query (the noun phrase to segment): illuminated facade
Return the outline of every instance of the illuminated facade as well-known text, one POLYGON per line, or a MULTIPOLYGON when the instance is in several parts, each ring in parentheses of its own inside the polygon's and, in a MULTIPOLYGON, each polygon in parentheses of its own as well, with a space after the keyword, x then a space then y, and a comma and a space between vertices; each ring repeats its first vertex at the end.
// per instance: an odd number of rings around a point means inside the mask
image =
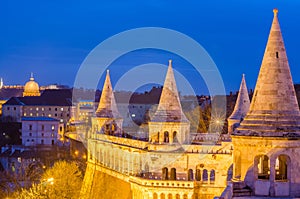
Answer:
POLYGON ((244 76, 242 82, 234 111, 228 119, 230 135, 204 134, 194 134, 190 132, 189 123, 182 111, 177 90, 172 68, 172 63, 170 62, 158 108, 156 112, 149 122, 149 131, 146 139, 138 139, 122 131, 122 121, 116 107, 108 73, 104 85, 104 94, 101 98, 96 114, 92 121, 92 129, 87 136, 88 148, 88 163, 81 192, 81 198, 94 198, 173 199, 184 199, 213 198, 217 196, 221 198, 231 198, 241 196, 248 197, 253 196, 300 197, 300 159, 300 113, 277 16, 278 11, 274 8, 274 18, 252 101, 250 105, 244 76), (233 177, 231 179, 231 167, 233 163, 233 177))
POLYGON ((233 154, 234 160, 234 186, 233 193, 248 187, 253 195, 284 197, 300 197, 300 162, 299 158, 300 152, 300 113, 291 75, 289 65, 281 32, 277 16, 278 10, 274 8, 274 17, 259 74, 253 98, 247 115, 232 135, 232 139, 234 150, 233 154))
POLYGON ((27 146, 39 146, 37 145, 43 146, 56 145, 58 140, 63 137, 63 124, 59 124, 59 120, 53 118, 45 117, 22 117, 22 145, 27 146))
POLYGON ((149 132, 146 139, 140 140, 122 131, 122 120, 118 111, 114 97, 110 80, 109 73, 107 73, 100 102, 96 113, 96 117, 92 118, 92 129, 89 133, 88 138, 88 164, 81 193, 81 198, 97 198, 100 194, 102 198, 132 198, 136 199, 143 198, 181 198, 211 198, 221 194, 226 187, 232 161, 232 154, 231 142, 228 142, 229 137, 225 136, 219 137, 219 134, 192 134, 189 130, 189 122, 183 112, 181 106, 178 95, 171 62, 170 62, 157 111, 149 123, 149 132))
POLYGON ((24 88, 23 97, 26 96, 40 96, 40 89, 38 83, 34 81, 33 73, 31 73, 31 76, 29 81, 25 84, 24 88))

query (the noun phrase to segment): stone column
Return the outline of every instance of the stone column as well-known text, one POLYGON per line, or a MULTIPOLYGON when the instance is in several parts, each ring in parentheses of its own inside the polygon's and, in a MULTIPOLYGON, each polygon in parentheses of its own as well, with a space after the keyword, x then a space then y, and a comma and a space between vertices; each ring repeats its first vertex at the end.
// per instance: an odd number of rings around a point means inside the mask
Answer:
POLYGON ((208 179, 208 184, 210 184, 210 175, 211 171, 207 171, 208 179))
POLYGON ((276 173, 275 168, 276 159, 272 158, 271 160, 270 158, 270 175, 269 179, 270 183, 270 192, 269 190, 270 196, 275 196, 275 189, 274 184, 275 186, 275 177, 276 173))
POLYGON ((113 150, 113 169, 116 169, 116 150, 113 150))

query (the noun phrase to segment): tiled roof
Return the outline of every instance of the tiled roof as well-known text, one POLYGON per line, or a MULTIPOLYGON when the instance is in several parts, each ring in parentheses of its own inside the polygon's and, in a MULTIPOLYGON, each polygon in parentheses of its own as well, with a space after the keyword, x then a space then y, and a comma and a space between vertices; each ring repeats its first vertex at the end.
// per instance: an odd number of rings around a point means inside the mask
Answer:
POLYGON ((13 97, 8 100, 4 105, 21 105, 42 106, 40 105, 49 106, 72 106, 72 93, 70 89, 57 89, 53 90, 45 90, 42 94, 41 96, 37 96, 17 97, 13 97))

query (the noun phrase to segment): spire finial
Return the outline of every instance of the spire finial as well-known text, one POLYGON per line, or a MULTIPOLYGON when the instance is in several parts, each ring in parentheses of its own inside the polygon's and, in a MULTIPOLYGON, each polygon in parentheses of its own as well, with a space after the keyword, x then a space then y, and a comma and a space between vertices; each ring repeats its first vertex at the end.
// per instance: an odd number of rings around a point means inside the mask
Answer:
POLYGON ((242 77, 245 78, 245 74, 243 72, 242 77))
POLYGON ((169 62, 169 66, 172 66, 172 60, 170 58, 169 62))
POLYGON ((106 70, 107 74, 109 74, 109 69, 106 70))
POLYGON ((274 16, 277 16, 278 13, 278 9, 276 8, 273 9, 274 16))

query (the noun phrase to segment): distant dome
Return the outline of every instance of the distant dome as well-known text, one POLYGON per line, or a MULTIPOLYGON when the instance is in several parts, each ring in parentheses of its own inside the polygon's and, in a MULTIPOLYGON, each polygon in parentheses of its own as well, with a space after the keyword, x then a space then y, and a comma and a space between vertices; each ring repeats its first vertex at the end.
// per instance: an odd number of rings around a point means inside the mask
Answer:
POLYGON ((25 85, 24 88, 23 96, 40 96, 40 92, 38 83, 34 81, 34 78, 32 73, 30 79, 25 85))

